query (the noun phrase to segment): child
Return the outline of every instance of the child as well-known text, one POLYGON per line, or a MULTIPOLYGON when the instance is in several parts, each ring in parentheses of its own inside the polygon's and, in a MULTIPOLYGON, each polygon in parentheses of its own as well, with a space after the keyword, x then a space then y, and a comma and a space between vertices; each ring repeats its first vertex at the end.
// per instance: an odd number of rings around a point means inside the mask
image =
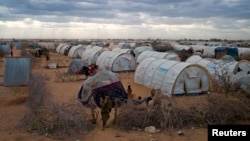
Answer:
POLYGON ((132 90, 131 85, 128 85, 127 91, 129 99, 130 97, 131 99, 132 90))
POLYGON ((107 124, 106 126, 107 121, 110 117, 110 113, 112 109, 112 102, 109 96, 105 96, 104 93, 101 97, 101 113, 103 124, 103 129, 104 131, 106 127, 107 129, 107 124))

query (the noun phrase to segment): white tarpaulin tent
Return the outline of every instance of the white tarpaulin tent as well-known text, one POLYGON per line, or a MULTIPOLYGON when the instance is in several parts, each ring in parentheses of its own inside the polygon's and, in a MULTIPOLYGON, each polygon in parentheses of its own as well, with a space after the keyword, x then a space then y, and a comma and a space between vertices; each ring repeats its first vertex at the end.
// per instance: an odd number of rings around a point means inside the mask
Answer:
POLYGON ((138 56, 136 62, 139 64, 140 63, 147 58, 155 58, 162 59, 171 60, 180 61, 180 59, 178 55, 178 54, 166 52, 149 51, 148 51, 145 51, 143 52, 138 56))
POLYGON ((103 51, 97 59, 96 64, 97 66, 98 64, 98 68, 102 70, 109 70, 115 72, 133 71, 134 71, 136 67, 136 63, 135 59, 131 54, 127 53, 118 52, 108 51, 104 51, 104 53, 103 51))
POLYGON ((71 73, 78 74, 82 71, 83 66, 87 66, 86 65, 83 61, 84 60, 78 59, 73 59, 70 63, 68 68, 67 73, 71 73))
POLYGON ((245 48, 239 47, 238 50, 239 56, 244 55, 242 54, 249 53, 250 52, 250 48, 245 48))
POLYGON ((49 50, 53 50, 56 49, 55 44, 54 42, 39 42, 38 45, 39 45, 43 48, 45 48, 49 50))
POLYGON ((9 44, 5 43, 1 43, 3 44, 0 44, 0 50, 5 54, 6 54, 10 53, 11 49, 9 44))
POLYGON ((135 55, 135 58, 137 58, 142 52, 147 51, 153 51, 153 48, 150 46, 138 46, 140 47, 136 47, 133 51, 135 55))
POLYGON ((203 50, 203 52, 201 56, 212 57, 216 56, 215 55, 215 51, 216 47, 207 46, 199 45, 180 45, 176 44, 173 46, 175 50, 180 51, 184 49, 187 50, 191 47, 193 48, 194 52, 203 50))
POLYGON ((95 46, 95 47, 87 49, 82 53, 81 58, 85 63, 89 65, 94 64, 96 64, 97 59, 102 52, 103 52, 103 48, 101 47, 95 46))
POLYGON ((221 74, 226 71, 231 74, 234 75, 241 71, 243 71, 247 74, 249 74, 250 72, 250 62, 246 60, 236 61, 220 60, 208 58, 201 58, 201 57, 197 55, 192 55, 194 56, 190 56, 186 61, 186 62, 198 64, 204 67, 209 71, 210 75, 214 76, 216 74, 220 75, 221 74))
POLYGON ((59 51, 60 54, 64 54, 67 48, 68 48, 72 45, 66 44, 62 46, 59 51))
POLYGON ((144 60, 137 66, 134 79, 135 83, 141 84, 150 88, 159 89, 163 92, 163 94, 170 96, 187 95, 194 95, 206 93, 210 90, 210 76, 206 69, 200 65, 183 62, 174 61, 163 59, 152 58, 148 58, 144 60))
POLYGON ((119 44, 118 42, 118 47, 122 49, 131 49, 135 47, 136 45, 136 43, 128 43, 120 42, 119 44))
POLYGON ((117 52, 126 53, 130 53, 131 49, 123 49, 119 48, 115 48, 113 49, 112 50, 112 51, 117 52))
POLYGON ((68 56, 72 58, 81 58, 81 56, 85 49, 85 46, 80 44, 79 45, 73 46, 71 47, 68 53, 68 56))
POLYGON ((66 45, 68 44, 66 43, 60 43, 56 48, 56 52, 59 53, 60 53, 61 48, 66 45))

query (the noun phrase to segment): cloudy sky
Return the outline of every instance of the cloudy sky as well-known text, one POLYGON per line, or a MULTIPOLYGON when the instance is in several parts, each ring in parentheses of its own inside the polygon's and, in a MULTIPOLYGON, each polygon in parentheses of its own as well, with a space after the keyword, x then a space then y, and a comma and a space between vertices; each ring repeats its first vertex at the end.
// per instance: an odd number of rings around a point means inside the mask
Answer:
POLYGON ((76 39, 119 39, 123 38, 138 39, 185 39, 209 39, 213 38, 226 39, 250 39, 250 0, 0 0, 0 38, 31 38, 76 39))

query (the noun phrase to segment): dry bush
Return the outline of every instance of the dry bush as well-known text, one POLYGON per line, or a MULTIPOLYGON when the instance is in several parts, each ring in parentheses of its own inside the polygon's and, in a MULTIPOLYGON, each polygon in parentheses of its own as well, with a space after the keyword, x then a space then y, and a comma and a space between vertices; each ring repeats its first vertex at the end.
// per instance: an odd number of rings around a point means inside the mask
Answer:
POLYGON ((27 52, 25 47, 23 47, 21 51, 21 55, 22 57, 26 57, 30 58, 31 64, 32 67, 36 67, 36 66, 40 67, 41 65, 41 58, 37 58, 33 55, 27 52))
POLYGON ((197 102, 197 106, 193 107, 190 107, 190 111, 193 115, 194 116, 203 120, 203 124, 228 124, 250 118, 250 110, 249 106, 250 106, 249 100, 235 96, 227 97, 219 95, 212 95, 214 96, 209 96, 207 99, 207 104, 200 103, 199 105, 197 102))
POLYGON ((61 68, 63 68, 68 67, 71 61, 70 59, 65 59, 65 56, 63 56, 60 54, 55 54, 55 58, 54 56, 51 60, 51 62, 53 62, 57 63, 57 66, 61 68))
POLYGON ((55 77, 56 75, 55 80, 57 82, 64 82, 73 81, 77 81, 82 80, 82 76, 85 77, 87 76, 83 76, 83 74, 68 73, 67 71, 66 73, 64 72, 61 71, 63 70, 55 69, 55 77))
POLYGON ((241 55, 240 56, 240 60, 246 60, 250 61, 250 52, 248 51, 246 52, 241 55))
POLYGON ((168 97, 165 96, 161 96, 160 100, 157 104, 155 103, 149 107, 139 108, 135 105, 129 103, 123 106, 119 111, 117 118, 117 126, 119 129, 130 130, 135 128, 139 128, 142 129, 148 126, 154 126, 160 129, 167 130, 165 129, 180 128, 192 124, 197 124, 203 120, 193 116, 191 113, 172 104, 168 97))
POLYGON ((75 103, 63 104, 58 104, 52 103, 51 99, 51 95, 49 90, 46 84, 46 77, 40 74, 32 74, 31 81, 29 87, 29 91, 27 103, 29 110, 21 121, 21 125, 31 132, 36 132, 42 135, 45 135, 50 137, 63 138, 75 132, 83 132, 91 130, 92 125, 88 121, 89 116, 84 108, 80 105, 75 103))
POLYGON ((225 80, 226 79, 222 79, 223 77, 222 75, 219 81, 217 79, 213 78, 211 80, 211 90, 212 92, 223 93, 228 95, 236 93, 240 91, 240 89, 239 85, 235 84, 225 80))
POLYGON ((51 93, 50 92, 47 85, 46 86, 46 81, 47 77, 41 73, 40 74, 36 73, 32 73, 31 76, 29 87, 29 93, 27 101, 28 106, 32 112, 36 112, 39 108, 46 105, 46 103, 51 103, 50 100, 51 93))
MULTIPOLYGON (((193 103, 185 103, 185 107, 181 107, 177 102, 172 102, 167 96, 162 96, 160 103, 151 107, 150 106, 150 110, 146 108, 137 108, 137 106, 129 103, 120 108, 117 118, 117 128, 126 130, 130 130, 136 128, 144 129, 147 126, 154 126, 158 128, 163 130, 175 128, 194 127, 204 127, 208 124, 227 124, 232 123, 236 121, 250 119, 250 104, 249 100, 245 100, 249 102, 243 102, 242 98, 233 96, 230 98, 224 96, 226 95, 214 96, 210 95, 203 99, 198 100, 193 103)), ((180 104, 183 105, 183 103, 180 104)))
POLYGON ((235 83, 232 82, 232 73, 230 71, 230 66, 232 62, 224 60, 223 62, 214 62, 215 66, 215 73, 212 79, 213 83, 213 90, 214 88, 217 92, 221 92, 227 94, 231 94, 237 92, 239 90, 239 86, 235 83))
POLYGON ((144 128, 148 123, 143 119, 146 119, 148 117, 148 113, 146 108, 140 108, 142 109, 136 108, 136 106, 131 103, 126 103, 128 104, 125 104, 121 107, 118 109, 118 113, 116 119, 116 124, 117 128, 128 130, 130 130, 134 128, 144 128))
POLYGON ((54 138, 62 139, 72 134, 77 132, 79 133, 83 132, 87 132, 93 129, 93 124, 90 123, 89 118, 88 120, 89 115, 86 114, 86 110, 81 106, 83 105, 76 104, 70 103, 72 104, 52 104, 42 107, 41 107, 34 113, 31 112, 27 113, 22 122, 25 126, 28 131, 32 132, 36 132, 42 135, 45 135, 54 138))
POLYGON ((166 43, 162 43, 158 41, 154 41, 152 44, 152 46, 155 51, 164 52, 169 51, 173 51, 174 49, 171 43, 167 42, 166 43))
POLYGON ((26 51, 27 46, 26 48, 25 46, 21 48, 21 56, 26 56, 30 57, 33 56, 26 51))

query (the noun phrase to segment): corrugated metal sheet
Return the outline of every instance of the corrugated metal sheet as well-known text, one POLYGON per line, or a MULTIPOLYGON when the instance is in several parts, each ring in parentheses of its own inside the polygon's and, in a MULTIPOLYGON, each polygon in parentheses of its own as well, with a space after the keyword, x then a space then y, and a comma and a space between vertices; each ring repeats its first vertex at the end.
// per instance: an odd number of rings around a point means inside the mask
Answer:
POLYGON ((30 58, 12 57, 5 57, 4 60, 4 86, 24 86, 29 84, 30 78, 30 70, 31 72, 30 63, 30 58))

